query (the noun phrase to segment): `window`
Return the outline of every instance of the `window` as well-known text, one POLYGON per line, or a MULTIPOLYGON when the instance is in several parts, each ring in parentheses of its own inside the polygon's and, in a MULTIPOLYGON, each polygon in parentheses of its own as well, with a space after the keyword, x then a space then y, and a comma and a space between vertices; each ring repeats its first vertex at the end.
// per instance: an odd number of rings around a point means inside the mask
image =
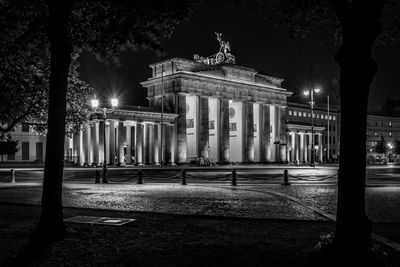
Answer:
POLYGON ((332 120, 332 116, 329 116, 329 120, 332 120))
POLYGON ((389 132, 389 136, 392 136, 392 134, 393 133, 389 132))
POLYGON ((298 116, 302 117, 300 116, 302 116, 302 112, 298 112, 298 116))
POLYGON ((297 116, 297 111, 294 111, 294 115, 297 116))
POLYGON ((316 117, 319 118, 319 114, 317 114, 316 117))
POLYGON ((255 122, 253 132, 257 132, 257 124, 255 122))
POLYGON ((333 136, 333 144, 335 144, 335 136, 333 136))
POLYGON ((290 109, 288 112, 288 115, 292 115, 292 111, 290 109))
POLYGON ((308 113, 308 117, 310 118, 311 117, 311 113, 308 113))
POLYGON ((29 160, 29 142, 22 142, 22 160, 29 160))
POLYGON ((186 128, 194 128, 194 119, 187 119, 186 122, 186 128))
POLYGON ((385 126, 383 121, 382 123, 381 121, 381 127, 384 127, 385 126))
POLYGON ((328 119, 328 115, 325 115, 325 119, 327 120, 328 119))
POLYGON ((237 131, 237 123, 229 123, 229 131, 237 131))
POLYGON ((314 112, 312 115, 314 119, 316 115, 316 114, 314 112))
POLYGON ((336 116, 333 116, 333 120, 336 120, 336 116))
POLYGON ((23 125, 22 123, 22 132, 29 132, 29 125, 24 123, 23 125))
POLYGON ((306 117, 307 116, 306 112, 303 112, 303 117, 306 117))
POLYGON ((374 135, 377 136, 377 133, 375 131, 374 135))
POLYGON ((390 120, 388 124, 390 128, 391 126, 392 128, 392 122, 390 120))
POLYGON ((215 121, 209 121, 209 129, 215 129, 215 121))
POLYGON ((376 126, 378 126, 378 122, 376 120, 375 125, 376 126))

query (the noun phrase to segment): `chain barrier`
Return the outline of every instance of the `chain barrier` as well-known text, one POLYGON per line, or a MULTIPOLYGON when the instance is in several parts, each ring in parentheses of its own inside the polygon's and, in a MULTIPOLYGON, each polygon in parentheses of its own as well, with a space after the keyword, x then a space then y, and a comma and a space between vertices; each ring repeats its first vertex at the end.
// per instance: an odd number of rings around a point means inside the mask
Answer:
POLYGON ((203 176, 198 176, 186 173, 186 176, 193 178, 201 179, 206 180, 229 180, 232 176, 232 174, 231 173, 223 175, 217 176, 210 176, 212 177, 208 176, 207 177, 203 176))
POLYGON ((138 172, 134 174, 134 175, 127 179, 123 180, 115 180, 108 178, 108 181, 120 183, 123 182, 127 182, 137 177, 139 177, 139 173, 142 171, 138 171, 138 172))
POLYGON ((298 175, 296 176, 290 175, 288 175, 292 178, 304 181, 323 181, 331 178, 337 176, 337 174, 332 174, 334 175, 331 175, 319 178, 314 178, 316 179, 310 178, 312 179, 308 178, 304 178, 306 177, 310 177, 308 176, 304 176, 302 177, 298 175))

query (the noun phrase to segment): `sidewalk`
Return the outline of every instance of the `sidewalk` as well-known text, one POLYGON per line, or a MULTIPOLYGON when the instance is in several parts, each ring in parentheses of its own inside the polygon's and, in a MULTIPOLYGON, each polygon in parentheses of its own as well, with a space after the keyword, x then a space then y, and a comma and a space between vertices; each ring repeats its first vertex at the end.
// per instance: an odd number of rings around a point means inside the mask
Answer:
MULTIPOLYGON (((51 249, 45 250, 39 258, 35 260, 35 265, 46 266, 62 265, 67 266, 242 266, 325 266, 330 259, 319 259, 315 253, 315 247, 320 239, 320 235, 334 230, 334 222, 307 207, 312 206, 321 209, 326 208, 325 213, 333 212, 331 205, 334 186, 293 186, 289 187, 275 186, 254 187, 250 185, 233 187, 225 184, 210 185, 144 184, 77 184, 69 183, 64 186, 63 202, 65 207, 64 212, 65 219, 78 215, 120 218, 133 218, 137 221, 121 226, 112 226, 89 224, 67 223, 69 233, 66 239, 54 245, 51 249), (284 195, 299 199, 303 204, 297 203, 284 195)), ((31 184, 25 187, 17 184, 0 189, 0 262, 0 266, 8 266, 10 259, 18 257, 18 251, 23 245, 38 219, 41 188, 40 184, 31 184)), ((400 254, 380 243, 376 250, 380 261, 395 267, 400 260, 400 254)), ((400 237, 398 222, 377 223, 375 228, 381 234, 400 237)))

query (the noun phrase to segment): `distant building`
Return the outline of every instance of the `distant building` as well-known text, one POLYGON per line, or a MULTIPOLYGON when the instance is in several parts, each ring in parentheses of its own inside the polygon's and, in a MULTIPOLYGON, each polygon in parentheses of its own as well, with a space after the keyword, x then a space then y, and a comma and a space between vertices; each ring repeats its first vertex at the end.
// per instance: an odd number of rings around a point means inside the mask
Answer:
POLYGON ((7 157, 5 157, 5 161, 10 162, 43 162, 45 157, 46 137, 35 132, 31 126, 27 124, 20 124, 15 127, 10 133, 13 139, 19 141, 19 151, 15 153, 7 155, 7 157))
MULTIPOLYGON (((327 106, 316 105, 314 108, 313 128, 314 136, 315 162, 321 162, 334 161, 338 159, 339 155, 339 137, 340 117, 338 108, 334 106, 330 107, 329 114, 328 113, 327 106)), ((294 162, 298 161, 302 163, 310 161, 311 142, 311 125, 312 121, 311 116, 311 110, 310 105, 290 102, 288 102, 287 115, 288 145, 290 151, 290 162, 294 162)))

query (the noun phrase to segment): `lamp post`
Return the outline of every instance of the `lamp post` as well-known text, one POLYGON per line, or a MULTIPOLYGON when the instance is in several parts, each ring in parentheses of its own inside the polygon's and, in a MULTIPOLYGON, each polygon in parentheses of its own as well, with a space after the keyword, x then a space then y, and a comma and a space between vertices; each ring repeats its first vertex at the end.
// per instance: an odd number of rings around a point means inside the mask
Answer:
POLYGON ((315 155, 314 138, 314 129, 313 125, 314 119, 314 114, 313 112, 315 103, 314 100, 314 92, 319 94, 320 90, 319 88, 314 88, 316 89, 304 90, 303 92, 305 96, 306 96, 310 95, 310 99, 311 101, 309 102, 311 107, 311 156, 310 165, 313 166, 314 166, 315 155))
MULTIPOLYGON (((103 152, 103 176, 102 183, 108 183, 107 172, 106 145, 106 128, 107 112, 107 108, 103 107, 102 112, 98 112, 97 110, 99 106, 99 100, 95 98, 91 100, 91 104, 95 111, 94 113, 96 113, 101 114, 104 122, 103 125, 103 147, 104 145, 103 152)), ((112 98, 111 100, 111 104, 113 111, 118 105, 118 99, 116 98, 112 98)))

